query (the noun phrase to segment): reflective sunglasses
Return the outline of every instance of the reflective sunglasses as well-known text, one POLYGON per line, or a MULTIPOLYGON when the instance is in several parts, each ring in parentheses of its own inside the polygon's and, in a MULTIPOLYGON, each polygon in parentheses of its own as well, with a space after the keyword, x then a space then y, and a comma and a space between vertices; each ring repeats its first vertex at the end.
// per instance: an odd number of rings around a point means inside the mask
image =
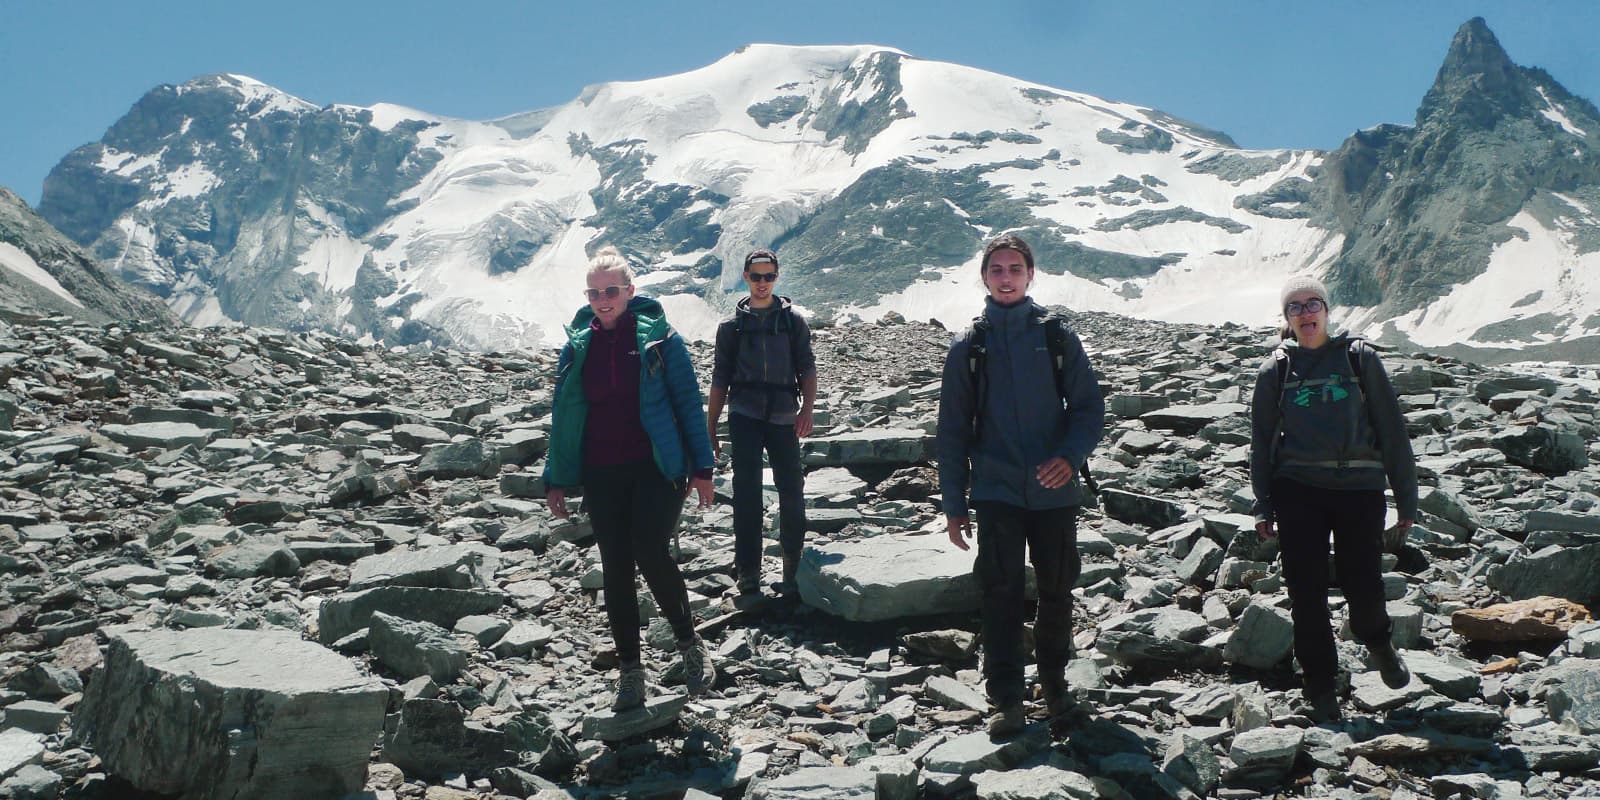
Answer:
POLYGON ((1304 302, 1290 302, 1285 306, 1285 310, 1288 316, 1299 316, 1303 314, 1315 314, 1321 312, 1327 308, 1326 302, 1318 298, 1311 298, 1304 302))
POLYGON ((747 271, 745 274, 748 281, 755 282, 772 282, 776 280, 778 276, 778 271, 768 272, 753 272, 747 271))
POLYGON ((585 290, 585 295, 589 301, 595 301, 599 299, 603 296, 609 299, 614 299, 618 297, 628 285, 615 285, 609 286, 602 290, 590 288, 585 290))

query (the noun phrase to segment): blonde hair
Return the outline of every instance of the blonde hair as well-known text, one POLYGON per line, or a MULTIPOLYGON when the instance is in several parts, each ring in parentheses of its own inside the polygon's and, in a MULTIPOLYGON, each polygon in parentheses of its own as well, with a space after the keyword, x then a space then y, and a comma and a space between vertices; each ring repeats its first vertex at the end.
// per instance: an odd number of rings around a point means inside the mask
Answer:
POLYGON ((604 272, 620 272, 623 277, 624 285, 631 285, 634 277, 632 268, 621 252, 614 246, 609 245, 602 248, 593 255, 589 261, 588 270, 589 275, 604 272))

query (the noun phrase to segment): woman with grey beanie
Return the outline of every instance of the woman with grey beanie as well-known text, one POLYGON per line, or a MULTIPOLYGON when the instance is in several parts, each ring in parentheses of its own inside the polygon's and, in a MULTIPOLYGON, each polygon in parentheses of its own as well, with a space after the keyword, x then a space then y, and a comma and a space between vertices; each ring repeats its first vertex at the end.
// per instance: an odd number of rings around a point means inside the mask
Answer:
POLYGON ((1328 292, 1322 283, 1308 276, 1292 277, 1281 291, 1280 306, 1286 323, 1282 342, 1258 371, 1252 406, 1251 478, 1256 499, 1253 511, 1259 536, 1278 539, 1294 625, 1294 651, 1304 678, 1302 713, 1321 723, 1341 717, 1335 686, 1338 662, 1328 597, 1330 545, 1352 632, 1363 643, 1386 685, 1397 689, 1410 682, 1410 673, 1392 645, 1380 563, 1385 516, 1384 488, 1393 490, 1402 532, 1417 518, 1418 497, 1415 460, 1395 392, 1376 349, 1362 339, 1343 334, 1330 336, 1328 292))

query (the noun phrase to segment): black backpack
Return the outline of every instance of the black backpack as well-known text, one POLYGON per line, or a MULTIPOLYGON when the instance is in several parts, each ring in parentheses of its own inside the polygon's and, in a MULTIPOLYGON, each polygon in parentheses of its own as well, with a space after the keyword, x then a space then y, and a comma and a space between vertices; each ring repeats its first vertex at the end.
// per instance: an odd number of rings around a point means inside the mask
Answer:
MULTIPOLYGON (((743 381, 735 379, 729 385, 730 392, 740 389, 751 389, 768 393, 767 407, 770 412, 772 394, 786 393, 792 396, 798 402, 801 396, 801 391, 798 371, 790 375, 788 382, 743 381)), ((791 368, 795 368, 793 311, 789 304, 780 302, 777 313, 775 332, 785 335, 789 342, 791 368)), ((758 333, 753 328, 747 331, 746 322, 751 315, 735 314, 735 334, 732 351, 729 355, 736 375, 739 363, 739 353, 746 333, 758 333)))
MULTIPOLYGON (((969 380, 974 390, 975 400, 971 422, 972 438, 976 442, 982 433, 982 413, 986 405, 988 389, 985 370, 987 352, 986 339, 991 326, 984 316, 975 317, 969 333, 967 359, 969 380)), ((1067 400, 1065 365, 1069 324, 1064 316, 1052 313, 1044 317, 1046 341, 1052 368, 1054 385, 1063 403, 1067 400)), ((1098 487, 1086 463, 1075 466, 1090 493, 1089 504, 1098 496, 1098 487)))

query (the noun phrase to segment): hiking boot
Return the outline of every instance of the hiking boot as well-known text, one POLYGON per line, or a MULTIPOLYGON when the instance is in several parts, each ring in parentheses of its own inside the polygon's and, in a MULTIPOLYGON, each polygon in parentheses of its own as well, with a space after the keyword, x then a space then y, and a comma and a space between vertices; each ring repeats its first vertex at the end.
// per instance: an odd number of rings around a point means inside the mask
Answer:
POLYGON ((684 670, 685 690, 690 697, 698 697, 711 689, 716 680, 716 672, 707 647, 702 638, 695 636, 690 642, 678 645, 684 670))
POLYGON ((1385 685, 1392 689, 1404 688, 1410 681, 1411 673, 1390 641, 1385 640, 1368 645, 1371 660, 1378 670, 1385 685))
POLYGON ((1310 719, 1316 723, 1328 723, 1340 720, 1342 715, 1335 692, 1331 689, 1325 690, 1308 690, 1303 691, 1301 702, 1294 707, 1294 712, 1310 719))
POLYGON ((640 708, 644 705, 647 693, 647 678, 645 670, 640 666, 633 666, 622 669, 617 685, 617 694, 612 706, 612 712, 621 713, 640 708))
POLYGON ((794 554, 784 553, 782 557, 783 564, 782 571, 782 580, 771 587, 780 596, 792 598, 798 595, 798 588, 796 580, 800 558, 800 554, 794 554))
POLYGON ((736 582, 736 589, 739 595, 743 596, 748 595, 756 595, 760 593, 759 573, 741 573, 736 582))
POLYGON ((999 738, 1012 736, 1021 732, 1025 724, 1025 717, 1022 702, 1016 702, 1002 706, 990 716, 987 722, 987 731, 990 736, 999 738))
POLYGON ((1064 681, 1054 681, 1046 679, 1040 685, 1052 735, 1059 737, 1072 728, 1088 720, 1092 713, 1090 708, 1071 694, 1064 681))

